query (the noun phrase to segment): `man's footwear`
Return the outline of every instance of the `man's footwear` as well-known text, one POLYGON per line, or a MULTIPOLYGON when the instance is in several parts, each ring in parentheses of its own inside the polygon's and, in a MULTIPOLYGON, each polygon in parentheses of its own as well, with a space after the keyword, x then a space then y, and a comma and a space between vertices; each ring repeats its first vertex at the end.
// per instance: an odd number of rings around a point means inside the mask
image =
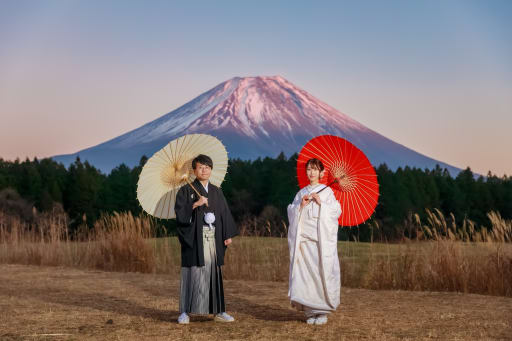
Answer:
POLYGON ((308 318, 306 321, 307 324, 311 325, 315 324, 316 320, 316 319, 313 315, 313 317, 308 318))
POLYGON ((190 320, 189 315, 188 317, 187 313, 182 313, 178 318, 178 324, 189 324, 190 320))
POLYGON ((328 319, 327 320, 327 315, 318 315, 315 321, 316 326, 317 325, 322 325, 327 323, 328 319))
POLYGON ((214 320, 218 322, 232 322, 236 320, 231 316, 225 312, 223 312, 219 314, 216 314, 214 320))

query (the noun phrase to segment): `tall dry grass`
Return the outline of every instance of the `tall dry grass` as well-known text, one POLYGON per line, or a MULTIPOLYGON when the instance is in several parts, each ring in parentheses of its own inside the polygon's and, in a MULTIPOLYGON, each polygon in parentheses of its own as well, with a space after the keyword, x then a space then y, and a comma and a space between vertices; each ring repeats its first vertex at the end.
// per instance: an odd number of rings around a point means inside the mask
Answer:
MULTIPOLYGON (((512 296, 512 243, 512 222, 501 218, 499 214, 491 212, 488 216, 493 226, 477 229, 471 221, 466 220, 459 227, 452 216, 445 218, 439 210, 427 211, 427 219, 423 223, 416 214, 408 227, 417 230, 416 239, 396 244, 340 242, 339 247, 343 286, 382 289, 453 291, 512 296)), ((0 212, 0 263, 13 263, 98 269, 109 271, 124 271, 174 274, 178 278, 180 271, 180 247, 177 238, 155 238, 155 223, 148 216, 134 217, 129 212, 102 217, 91 230, 83 230, 72 236, 67 233, 67 217, 61 209, 49 213, 36 214, 34 219, 28 221, 0 212)), ((228 249, 224 270, 227 279, 286 281, 288 277, 289 265, 287 238, 249 237, 238 237, 228 249)))
POLYGON ((94 262, 93 267, 99 269, 111 271, 136 272, 154 272, 156 268, 156 259, 153 246, 146 241, 154 236, 154 226, 151 219, 146 216, 135 217, 130 213, 120 214, 116 213, 113 215, 105 215, 95 223, 92 233, 87 237, 86 246, 93 246, 87 249, 90 250, 91 258, 94 262))
POLYGON ((455 217, 452 213, 447 218, 439 209, 430 210, 426 208, 427 218, 427 224, 423 224, 418 214, 413 214, 414 219, 410 219, 405 223, 408 227, 416 230, 417 239, 430 240, 448 240, 470 242, 491 242, 495 243, 512 242, 512 223, 502 218, 498 212, 491 211, 487 215, 491 223, 491 227, 480 226, 477 230, 476 224, 470 219, 464 219, 461 225, 457 225, 455 217))
POLYGON ((477 230, 474 223, 466 218, 461 225, 457 225, 452 214, 448 219, 437 209, 433 211, 427 210, 427 220, 425 224, 421 222, 419 215, 415 214, 413 226, 416 230, 416 240, 406 240, 395 250, 379 257, 371 254, 367 273, 361 286, 376 289, 431 290, 438 291, 453 291, 508 296, 512 296, 512 245, 506 243, 512 241, 512 221, 502 219, 499 213, 491 212, 487 214, 491 224, 491 228, 481 227, 477 230))
POLYGON ((97 221, 91 230, 83 228, 78 230, 72 237, 68 233, 68 219, 65 213, 61 210, 55 208, 52 212, 40 214, 34 214, 34 219, 30 222, 25 221, 16 216, 8 215, 0 211, 0 263, 15 263, 33 265, 62 266, 99 269, 109 271, 153 272, 155 268, 155 256, 152 246, 147 241, 153 234, 153 225, 151 219, 144 217, 133 217, 131 213, 115 214, 103 217, 97 221))

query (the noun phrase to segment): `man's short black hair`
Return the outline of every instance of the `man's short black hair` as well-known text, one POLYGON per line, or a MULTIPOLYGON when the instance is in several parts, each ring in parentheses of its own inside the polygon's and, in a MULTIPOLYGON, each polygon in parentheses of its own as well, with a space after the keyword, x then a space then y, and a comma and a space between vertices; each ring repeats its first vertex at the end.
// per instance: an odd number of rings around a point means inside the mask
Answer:
POLYGON ((197 162, 198 163, 209 166, 209 167, 213 169, 213 164, 212 159, 208 156, 203 154, 199 154, 198 156, 193 159, 192 164, 192 168, 195 169, 196 169, 197 162))

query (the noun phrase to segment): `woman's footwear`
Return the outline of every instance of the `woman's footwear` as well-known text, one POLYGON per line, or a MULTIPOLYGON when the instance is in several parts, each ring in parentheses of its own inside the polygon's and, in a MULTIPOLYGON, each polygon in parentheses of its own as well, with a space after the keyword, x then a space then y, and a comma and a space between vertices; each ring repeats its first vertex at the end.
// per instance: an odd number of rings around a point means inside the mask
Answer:
POLYGON ((328 319, 327 320, 327 315, 320 315, 316 317, 315 324, 318 325, 322 325, 327 323, 328 319))

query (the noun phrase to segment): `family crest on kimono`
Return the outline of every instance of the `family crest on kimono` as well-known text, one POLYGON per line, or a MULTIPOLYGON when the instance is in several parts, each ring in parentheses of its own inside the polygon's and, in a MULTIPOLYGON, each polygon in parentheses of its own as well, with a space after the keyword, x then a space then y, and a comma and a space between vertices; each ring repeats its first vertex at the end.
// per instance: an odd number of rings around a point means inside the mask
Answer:
POLYGON ((287 209, 289 221, 288 238, 288 243, 290 255, 289 288, 288 293, 292 306, 305 313, 308 324, 321 325, 327 323, 327 315, 336 310, 340 302, 340 268, 337 250, 338 220, 341 213, 341 207, 331 188, 319 182, 323 175, 324 167, 320 160, 313 158, 306 163, 306 172, 310 184, 299 191, 287 209))
POLYGON ((234 318, 226 313, 222 273, 225 252, 233 237, 239 233, 221 189, 209 182, 213 164, 212 159, 208 156, 201 154, 192 160, 192 166, 196 179, 192 184, 181 187, 176 196, 175 210, 177 222, 178 237, 181 247, 181 273, 179 315, 178 324, 188 324, 190 320, 189 314, 214 314, 214 320, 221 322, 233 322, 234 318))

